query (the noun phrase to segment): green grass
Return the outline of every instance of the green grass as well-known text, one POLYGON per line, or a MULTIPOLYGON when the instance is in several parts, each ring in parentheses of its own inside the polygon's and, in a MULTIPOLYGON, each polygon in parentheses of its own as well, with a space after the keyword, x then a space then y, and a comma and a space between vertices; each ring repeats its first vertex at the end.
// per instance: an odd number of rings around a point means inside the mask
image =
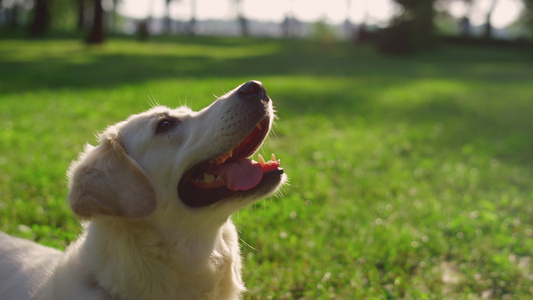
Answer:
POLYGON ((384 57, 373 53, 372 49, 342 44, 323 44, 301 41, 219 39, 213 38, 159 38, 146 43, 116 38, 103 47, 89 48, 73 38, 37 41, 12 38, 0 41, 0 230, 63 249, 79 232, 79 225, 67 207, 65 170, 86 142, 95 143, 94 134, 106 126, 150 107, 155 102, 171 106, 186 104, 197 110, 249 78, 261 80, 273 99, 280 118, 262 153, 275 152, 290 178, 290 185, 284 188, 283 197, 263 200, 233 216, 243 239, 244 277, 249 289, 246 299, 501 299, 527 299, 533 291, 533 73, 533 59, 528 54, 513 50, 448 48, 415 57, 384 57))

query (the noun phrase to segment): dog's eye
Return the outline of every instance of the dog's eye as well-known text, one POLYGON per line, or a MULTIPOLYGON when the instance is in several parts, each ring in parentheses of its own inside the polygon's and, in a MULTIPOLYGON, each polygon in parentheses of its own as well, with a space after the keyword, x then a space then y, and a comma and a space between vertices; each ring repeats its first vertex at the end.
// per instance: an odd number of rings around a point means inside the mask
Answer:
POLYGON ((170 118, 164 118, 158 121, 156 128, 156 132, 154 133, 158 134, 166 131, 170 129, 175 126, 178 121, 178 119, 168 117, 170 118))

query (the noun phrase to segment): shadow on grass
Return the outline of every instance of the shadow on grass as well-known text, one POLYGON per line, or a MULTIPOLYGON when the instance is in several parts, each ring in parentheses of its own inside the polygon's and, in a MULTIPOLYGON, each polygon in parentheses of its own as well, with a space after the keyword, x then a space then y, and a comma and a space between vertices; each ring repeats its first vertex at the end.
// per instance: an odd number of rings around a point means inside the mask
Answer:
POLYGON ((329 45, 308 41, 257 39, 188 38, 181 37, 176 39, 161 38, 149 43, 142 43, 126 38, 116 39, 112 44, 94 48, 89 48, 73 39, 69 45, 59 46, 53 44, 59 40, 36 41, 34 50, 26 49, 31 43, 0 46, 0 93, 5 94, 44 89, 48 90, 66 88, 70 89, 111 88, 121 85, 130 85, 156 79, 254 77, 284 75, 353 77, 353 79, 377 77, 386 84, 387 79, 410 78, 419 79, 437 76, 470 79, 475 78, 497 82, 504 80, 523 81, 532 79, 524 75, 530 75, 523 67, 505 75, 497 68, 497 64, 522 64, 529 56, 516 52, 487 51, 477 52, 454 49, 415 58, 386 57, 377 55, 370 48, 356 48, 351 45, 329 45), (491 62, 491 67, 484 68, 486 62, 491 62), (20 57, 13 52, 21 52, 20 57))
MULTIPOLYGON (((351 120, 363 118, 367 125, 394 129, 398 126, 406 125, 422 132, 423 138, 414 136, 410 142, 414 148, 432 148, 435 158, 455 152, 456 159, 466 158, 466 152, 473 152, 478 155, 491 157, 533 170, 533 140, 531 134, 533 127, 533 103, 524 95, 519 97, 513 92, 505 93, 505 88, 499 93, 490 94, 495 90, 482 91, 482 87, 474 87, 472 91, 461 96, 473 99, 458 99, 453 95, 430 95, 426 102, 415 105, 408 105, 385 103, 379 98, 383 96, 378 87, 373 91, 363 90, 359 92, 348 91, 349 83, 336 89, 320 92, 301 89, 296 93, 278 95, 281 100, 277 103, 280 113, 289 116, 315 114, 328 116, 329 118, 349 124, 351 120), (508 99, 516 97, 521 99, 508 99)), ((387 90, 393 85, 386 85, 380 88, 387 90)))
MULTIPOLYGON (((0 94, 6 95, 38 90, 73 89, 110 89, 122 85, 133 85, 151 80, 165 79, 240 78, 260 79, 266 76, 288 78, 286 83, 278 83, 280 89, 271 91, 281 112, 292 115, 319 114, 334 118, 349 118, 360 114, 372 123, 402 122, 431 126, 441 124, 455 128, 439 143, 457 149, 475 140, 482 140, 491 145, 500 145, 525 138, 533 125, 529 117, 533 112, 532 105, 522 99, 518 105, 504 106, 499 115, 500 102, 507 99, 492 99, 486 103, 476 95, 478 91, 488 97, 506 97, 505 93, 494 95, 482 90, 499 85, 502 90, 508 89, 511 98, 516 87, 522 89, 533 81, 532 58, 524 52, 493 49, 443 48, 439 51, 415 57, 386 57, 375 54, 372 49, 344 44, 328 45, 310 41, 184 37, 175 38, 165 37, 144 44, 128 38, 119 38, 101 48, 88 48, 74 39, 70 45, 56 46, 66 39, 35 42, 36 49, 20 49, 20 55, 12 52, 22 45, 28 46, 27 40, 11 40, 0 47, 0 94), (479 107, 471 107, 449 95, 439 95, 436 91, 425 96, 427 101, 417 105, 394 105, 396 95, 384 95, 384 91, 393 89, 400 90, 411 83, 436 81, 464 82, 469 90, 464 95, 477 97, 474 102, 479 107), (382 101, 386 97, 394 98, 387 103, 382 101), (487 109, 478 109, 486 104, 487 109)), ((503 155, 518 155, 517 161, 533 165, 527 154, 533 147, 533 143, 526 140, 514 143, 518 146, 511 152, 500 147, 503 155)), ((414 89, 409 95, 400 96, 409 98, 418 95, 414 89)), ((404 99, 405 104, 409 104, 409 99, 404 99)))

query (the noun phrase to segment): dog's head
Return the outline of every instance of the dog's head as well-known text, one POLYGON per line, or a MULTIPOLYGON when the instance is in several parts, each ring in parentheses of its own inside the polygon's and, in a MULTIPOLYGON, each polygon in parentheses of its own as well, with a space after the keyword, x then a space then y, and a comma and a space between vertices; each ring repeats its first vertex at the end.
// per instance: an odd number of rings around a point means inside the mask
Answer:
POLYGON ((259 148, 270 131, 274 117, 271 100, 260 82, 251 81, 243 84, 217 100, 208 107, 198 112, 194 112, 187 108, 170 109, 165 107, 156 107, 146 112, 131 116, 126 120, 110 127, 100 135, 100 144, 95 147, 88 145, 78 161, 72 164, 68 173, 70 181, 69 203, 74 212, 83 217, 104 215, 138 219, 153 215, 155 210, 185 210, 188 215, 200 214, 204 211, 219 211, 221 216, 230 214, 248 205, 254 201, 268 196, 276 192, 287 178, 276 159, 266 162, 260 157, 258 163, 248 158, 259 148))

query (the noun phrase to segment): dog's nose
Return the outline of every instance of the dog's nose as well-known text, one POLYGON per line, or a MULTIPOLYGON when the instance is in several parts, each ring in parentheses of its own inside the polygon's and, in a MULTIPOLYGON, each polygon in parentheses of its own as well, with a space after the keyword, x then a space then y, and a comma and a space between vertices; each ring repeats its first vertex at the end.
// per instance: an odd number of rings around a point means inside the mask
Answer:
POLYGON ((266 90, 264 88, 261 82, 259 81, 248 81, 240 87, 237 91, 238 94, 242 95, 253 96, 257 96, 263 98, 267 98, 266 90))

